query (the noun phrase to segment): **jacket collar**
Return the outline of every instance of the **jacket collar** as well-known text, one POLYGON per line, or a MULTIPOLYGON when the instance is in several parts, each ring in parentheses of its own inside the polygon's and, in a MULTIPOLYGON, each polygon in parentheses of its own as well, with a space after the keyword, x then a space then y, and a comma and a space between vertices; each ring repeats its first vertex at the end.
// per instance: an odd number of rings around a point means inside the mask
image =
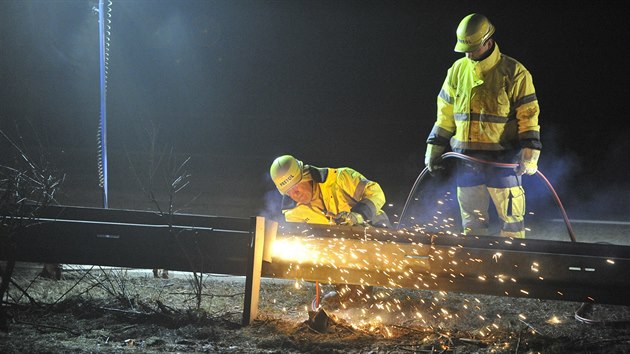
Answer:
POLYGON ((309 166, 309 170, 312 178, 315 183, 321 183, 325 182, 328 176, 328 168, 320 168, 313 166, 309 166))
POLYGON ((480 73, 484 73, 490 70, 497 65, 501 57, 501 54, 497 43, 495 41, 493 50, 491 54, 486 58, 482 60, 477 62, 472 60, 471 61, 476 68, 480 73))

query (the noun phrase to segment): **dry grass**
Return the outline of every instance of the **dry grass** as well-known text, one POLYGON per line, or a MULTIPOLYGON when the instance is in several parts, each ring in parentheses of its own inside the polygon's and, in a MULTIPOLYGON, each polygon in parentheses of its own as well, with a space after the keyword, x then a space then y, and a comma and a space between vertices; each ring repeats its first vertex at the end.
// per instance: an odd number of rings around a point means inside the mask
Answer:
MULTIPOLYGON (((191 274, 181 273, 170 279, 155 279, 150 271, 93 268, 88 272, 84 268, 74 269, 65 265, 63 280, 54 281, 37 277, 38 268, 18 268, 5 305, 11 318, 9 332, 0 334, 0 353, 42 352, 109 352, 134 351, 150 352, 319 353, 515 353, 535 352, 554 353, 622 353, 630 350, 630 329, 626 326, 586 324, 575 320, 573 316, 580 304, 576 303, 420 291, 377 289, 380 300, 342 311, 330 312, 330 322, 323 332, 314 330, 309 324, 309 307, 314 295, 314 284, 266 278, 261 286, 259 318, 250 326, 241 327, 244 286, 242 279, 233 277, 208 276, 203 283, 201 308, 198 308, 191 274)), ((587 315, 592 319, 616 321, 630 318, 630 308, 620 306, 597 306, 587 315)), ((333 288, 325 284, 325 291, 333 288)))

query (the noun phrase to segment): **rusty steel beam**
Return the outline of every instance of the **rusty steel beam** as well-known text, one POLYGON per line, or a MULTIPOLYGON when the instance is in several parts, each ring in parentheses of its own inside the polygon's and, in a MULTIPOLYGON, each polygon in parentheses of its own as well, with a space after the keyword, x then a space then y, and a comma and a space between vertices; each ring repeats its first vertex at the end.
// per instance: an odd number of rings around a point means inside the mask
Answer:
POLYGON ((334 284, 341 283, 468 293, 609 304, 630 305, 630 283, 627 279, 630 272, 630 247, 619 245, 506 238, 489 236, 433 235, 424 232, 339 226, 283 224, 279 229, 275 246, 289 245, 287 254, 282 254, 282 249, 274 250, 271 263, 263 265, 263 276, 305 280, 334 284))
POLYGON ((77 264, 141 268, 162 268, 172 270, 236 275, 246 277, 243 323, 248 324, 256 316, 258 305, 260 270, 263 255, 265 224, 263 217, 235 218, 182 214, 162 215, 152 212, 128 210, 54 206, 53 207, 24 209, 20 210, 20 215, 14 215, 8 212, 2 213, 2 227, 0 231, 0 259, 31 262, 77 264))

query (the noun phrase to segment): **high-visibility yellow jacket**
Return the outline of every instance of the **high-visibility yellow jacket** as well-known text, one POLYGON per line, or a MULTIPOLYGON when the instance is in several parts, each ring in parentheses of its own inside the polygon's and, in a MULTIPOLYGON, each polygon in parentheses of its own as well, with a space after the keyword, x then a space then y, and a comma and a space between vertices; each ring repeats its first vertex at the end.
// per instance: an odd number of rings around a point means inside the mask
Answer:
POLYGON ((470 150, 497 151, 527 147, 540 150, 542 146, 540 139, 540 127, 538 123, 539 107, 531 74, 522 64, 510 57, 500 53, 498 46, 495 42, 494 48, 490 56, 480 61, 475 61, 464 57, 456 61, 448 71, 445 80, 437 98, 437 119, 426 143, 445 146, 450 143, 452 151, 464 153, 470 150))
POLYGON ((335 215, 345 211, 360 213, 369 224, 381 227, 390 227, 389 220, 385 212, 381 209, 386 201, 384 192, 378 183, 367 179, 360 173, 350 168, 345 167, 339 168, 319 168, 309 165, 310 174, 313 180, 313 198, 310 203, 306 204, 294 202, 287 206, 283 206, 283 213, 287 222, 301 222, 319 224, 331 224, 335 215))

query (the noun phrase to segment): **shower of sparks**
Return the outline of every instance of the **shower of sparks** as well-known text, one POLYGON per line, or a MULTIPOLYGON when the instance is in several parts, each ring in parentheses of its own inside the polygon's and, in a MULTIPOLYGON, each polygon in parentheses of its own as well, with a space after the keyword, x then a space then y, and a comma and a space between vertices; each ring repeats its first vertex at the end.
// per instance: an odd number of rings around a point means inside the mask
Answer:
MULTIPOLYGON (((402 288, 398 281, 415 279, 419 288, 433 288, 437 285, 431 280, 437 278, 437 274, 419 272, 418 268, 427 267, 427 262, 434 257, 444 259, 452 257, 460 250, 461 246, 448 250, 445 255, 430 246, 417 242, 413 242, 405 247, 391 243, 373 240, 369 241, 344 238, 320 238, 308 236, 286 236, 277 238, 273 248, 273 258, 292 262, 289 272, 293 271, 297 272, 309 269, 314 271, 324 267, 332 268, 342 273, 338 277, 343 280, 349 270, 358 270, 365 271, 359 282, 365 286, 370 285, 371 272, 380 273, 390 278, 388 289, 402 288)), ((463 314, 481 310, 477 305, 471 308, 465 303, 458 308, 441 307, 449 297, 447 291, 437 291, 432 299, 420 299, 414 304, 393 297, 391 290, 375 292, 371 297, 368 293, 364 298, 365 303, 357 308, 344 306, 335 314, 351 319, 352 325, 361 330, 375 331, 388 338, 396 336, 399 331, 394 331, 385 324, 411 321, 421 326, 429 326, 432 321, 453 321, 463 314)), ((487 322, 485 316, 479 315, 479 319, 485 327, 497 329, 498 325, 487 322)), ((302 289, 304 279, 297 277, 294 284, 295 289, 302 289)), ((329 277, 329 284, 344 283, 329 277)), ((398 236, 407 237, 414 237, 402 231, 398 236)), ((453 274, 454 277, 464 276, 453 274)), ((474 301, 480 303, 479 298, 474 301)))
MULTIPOLYGON (((462 278, 486 283, 490 286, 505 286, 504 296, 531 297, 528 289, 518 288, 516 275, 511 276, 507 268, 511 268, 517 274, 526 269, 534 273, 543 273, 541 265, 537 260, 528 264, 511 262, 510 254, 499 251, 486 255, 472 252, 460 244, 444 247, 435 244, 431 241, 443 235, 454 237, 469 237, 454 231, 458 229, 453 218, 448 217, 440 210, 436 210, 435 215, 425 223, 398 230, 367 228, 360 233, 331 227, 324 230, 329 234, 315 236, 309 227, 298 227, 298 231, 279 232, 272 248, 272 259, 289 264, 283 277, 295 280, 294 289, 307 289, 305 283, 326 279, 325 286, 336 285, 336 290, 341 294, 348 290, 341 287, 345 283, 354 288, 360 296, 343 304, 331 314, 346 319, 353 328, 393 338, 402 333, 393 323, 402 323, 430 328, 430 334, 461 318, 474 319, 479 326, 476 333, 485 341, 502 331, 502 325, 506 320, 500 314, 492 315, 486 312, 484 303, 478 298, 465 299, 454 306, 449 299, 449 293, 440 288, 444 281, 454 285, 462 278), (402 288, 431 291, 433 295, 416 298, 398 298, 393 290, 402 288), (506 269, 506 273, 484 273, 485 265, 499 264, 506 269), (378 286, 373 293, 365 291, 371 286, 378 286)), ((489 241, 492 248, 504 245, 527 247, 525 240, 506 238, 499 241, 489 241)), ((311 306, 310 301, 308 305, 300 304, 299 312, 307 312, 311 306)), ((561 323, 557 316, 553 316, 546 322, 550 324, 561 323)), ((523 314, 519 314, 518 319, 523 322, 528 318, 523 314)), ((445 200, 439 200, 437 207, 446 205, 445 200)), ((614 264, 614 260, 608 259, 607 264, 614 264)), ((503 346, 508 345, 504 342, 494 342, 503 346)), ((543 281, 543 276, 534 278, 543 281)), ((477 216, 483 221, 482 213, 477 216)), ((484 237, 471 236, 480 240, 484 237)), ((408 218, 415 222, 415 217, 408 218)))

